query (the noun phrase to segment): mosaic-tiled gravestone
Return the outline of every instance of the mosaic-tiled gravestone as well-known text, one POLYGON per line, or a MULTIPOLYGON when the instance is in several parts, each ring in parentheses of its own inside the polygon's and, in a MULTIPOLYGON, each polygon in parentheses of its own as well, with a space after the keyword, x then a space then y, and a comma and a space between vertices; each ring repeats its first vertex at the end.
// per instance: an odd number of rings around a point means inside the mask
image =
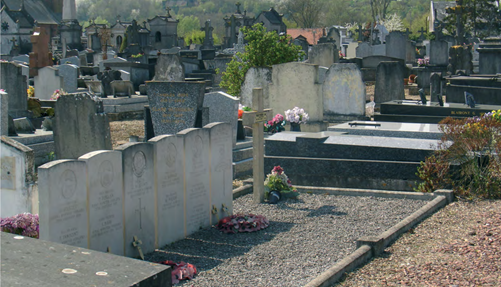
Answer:
POLYGON ((233 200, 232 185, 232 138, 234 137, 230 125, 226 123, 212 123, 205 126, 204 129, 208 130, 210 135, 210 154, 211 200, 211 224, 217 224, 218 220, 224 217, 232 214, 233 210, 232 204, 233 200))
POLYGON ((39 195, 40 239, 55 242, 86 248, 88 247, 88 236, 87 199, 86 176, 86 167, 85 162, 73 160, 58 160, 45 164, 38 168, 39 184, 39 195))
POLYGON ((89 190, 89 249, 105 252, 109 252, 119 255, 124 255, 124 240, 123 233, 124 229, 123 218, 123 198, 122 153, 117 151, 95 151, 82 156, 78 159, 87 163, 87 183, 89 190))
POLYGON ((157 216, 158 243, 158 247, 162 247, 177 240, 183 239, 185 234, 184 229, 185 214, 184 207, 184 180, 183 173, 184 169, 183 158, 184 145, 183 138, 172 135, 163 135, 154 138, 149 141, 154 144, 155 154, 155 178, 157 194, 157 207, 158 211, 157 216))
POLYGON ((186 207, 185 213, 186 217, 185 231, 186 235, 192 234, 202 228, 210 226, 210 178, 209 153, 209 129, 187 129, 180 132, 178 135, 184 137, 184 155, 185 169, 184 169, 186 181, 185 187, 186 207))
POLYGON ((154 131, 156 135, 174 134, 182 130, 195 127, 195 123, 197 118, 197 112, 202 109, 205 86, 205 82, 161 82, 149 81, 146 85, 154 131))
POLYGON ((142 242, 140 246, 143 253, 153 252, 155 248, 155 209, 153 147, 153 145, 148 143, 130 143, 125 145, 120 146, 115 150, 122 151, 123 163, 124 190, 125 250, 125 255, 129 257, 136 257, 140 256, 139 249, 133 245, 134 237, 142 242))

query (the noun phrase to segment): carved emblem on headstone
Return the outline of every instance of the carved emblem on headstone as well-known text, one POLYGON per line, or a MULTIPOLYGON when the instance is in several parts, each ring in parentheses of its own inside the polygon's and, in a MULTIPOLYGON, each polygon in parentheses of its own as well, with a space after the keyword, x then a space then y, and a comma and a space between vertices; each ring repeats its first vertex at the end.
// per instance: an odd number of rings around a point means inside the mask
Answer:
POLYGON ((141 177, 143 174, 146 167, 146 157, 144 153, 140 151, 134 155, 133 162, 133 169, 134 173, 137 177, 141 177))
POLYGON ((108 188, 113 182, 113 167, 112 163, 108 160, 103 162, 102 162, 99 168, 99 174, 101 177, 101 181, 100 179, 101 184, 104 188, 108 188))
POLYGON ((76 176, 74 172, 70 170, 66 170, 62 175, 60 179, 59 184, 61 191, 63 197, 68 200, 72 198, 75 195, 77 182, 76 181, 76 176))

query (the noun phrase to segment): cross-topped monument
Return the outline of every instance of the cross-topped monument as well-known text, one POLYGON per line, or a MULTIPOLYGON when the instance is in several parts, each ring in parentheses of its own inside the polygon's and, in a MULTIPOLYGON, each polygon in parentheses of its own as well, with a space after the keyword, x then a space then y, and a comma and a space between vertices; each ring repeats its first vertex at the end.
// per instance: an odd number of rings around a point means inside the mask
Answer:
POLYGON ((446 11, 447 13, 456 15, 456 44, 461 45, 463 44, 464 40, 464 31, 462 19, 463 13, 466 9, 463 6, 463 0, 456 0, 456 6, 447 8, 446 11))
POLYGON ((172 10, 168 5, 165 9, 167 12, 167 17, 170 18, 172 17, 170 13, 171 9, 172 10))
POLYGON ((358 27, 359 28, 355 30, 358 34, 358 41, 363 41, 363 37, 362 32, 363 34, 364 30, 362 30, 362 27, 359 23, 358 27))
POLYGON ((241 14, 241 10, 240 9, 241 4, 242 3, 238 2, 234 5, 236 5, 237 9, 236 13, 241 14))
POLYGON ((211 25, 211 21, 209 20, 208 20, 205 22, 205 26, 200 30, 205 32, 205 37, 203 43, 203 49, 213 49, 214 47, 213 35, 212 34, 214 29, 211 25))
POLYGON ((405 34, 408 39, 411 33, 412 35, 412 32, 408 29, 410 28, 406 28, 406 31, 403 33, 405 34))
POLYGON ((425 39, 424 33, 428 32, 422 27, 421 26, 420 30, 417 31, 420 33, 420 34, 419 38, 421 41, 425 39))

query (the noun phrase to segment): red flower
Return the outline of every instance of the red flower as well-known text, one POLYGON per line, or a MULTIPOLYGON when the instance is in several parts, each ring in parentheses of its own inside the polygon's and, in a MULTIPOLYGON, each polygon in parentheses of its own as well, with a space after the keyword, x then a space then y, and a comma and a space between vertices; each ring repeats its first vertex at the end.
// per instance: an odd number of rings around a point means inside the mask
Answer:
POLYGON ((238 110, 238 118, 241 119, 242 119, 243 114, 243 110, 238 110))

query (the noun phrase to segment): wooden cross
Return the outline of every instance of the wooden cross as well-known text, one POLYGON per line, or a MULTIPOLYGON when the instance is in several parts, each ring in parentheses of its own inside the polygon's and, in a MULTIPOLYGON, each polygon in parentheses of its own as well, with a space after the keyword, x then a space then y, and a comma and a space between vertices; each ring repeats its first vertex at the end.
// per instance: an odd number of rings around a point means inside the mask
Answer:
POLYGON ((418 32, 420 33, 420 37, 419 38, 420 40, 424 40, 425 38, 424 34, 426 31, 422 26, 421 28, 418 32))
POLYGON ((135 212, 138 213, 139 213, 139 228, 142 229, 142 211, 145 210, 145 207, 142 207, 141 209, 141 198, 139 198, 139 209, 136 209, 135 212))
POLYGON ((260 203, 264 202, 264 133, 263 122, 266 122, 266 114, 264 111, 263 96, 263 92, 262 88, 254 88, 252 94, 252 108, 256 113, 256 117, 252 127, 253 147, 253 203, 260 203))
POLYGON ((143 253, 140 245, 142 245, 142 241, 137 238, 137 236, 135 236, 133 237, 133 241, 132 243, 133 247, 137 248, 138 251, 141 259, 144 261, 144 255, 143 253))

